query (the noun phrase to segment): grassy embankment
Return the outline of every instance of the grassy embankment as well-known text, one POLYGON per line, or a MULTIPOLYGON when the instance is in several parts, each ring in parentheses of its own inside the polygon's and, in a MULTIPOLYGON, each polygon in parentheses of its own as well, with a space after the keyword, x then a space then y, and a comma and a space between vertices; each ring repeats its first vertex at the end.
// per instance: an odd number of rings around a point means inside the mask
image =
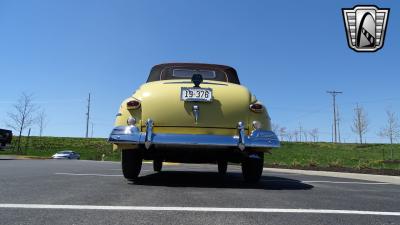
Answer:
MULTIPOLYGON (((363 169, 367 168, 382 169, 391 169, 400 170, 400 145, 374 144, 342 144, 320 143, 283 143, 281 148, 272 150, 272 155, 266 154, 265 160, 266 164, 271 166, 292 168, 311 167, 338 168, 346 168, 363 169), (394 162, 390 162, 390 151, 392 147, 394 154, 393 156, 394 162)), ((81 159, 96 160, 101 160, 104 153, 106 160, 112 160, 116 161, 120 160, 120 153, 112 150, 111 144, 107 143, 105 139, 97 138, 91 138, 87 139, 83 138, 44 137, 31 137, 28 144, 26 137, 22 137, 22 142, 23 154, 31 156, 49 157, 56 152, 62 150, 74 150, 81 154, 81 159)), ((5 151, 0 151, 0 154, 16 154, 15 150, 9 149, 5 151)), ((13 138, 13 146, 18 138, 13 138)))
MULTIPOLYGON (((44 157, 49 158, 55 153, 62 150, 71 150, 75 151, 79 153, 82 159, 91 160, 101 160, 103 153, 105 156, 104 160, 111 160, 116 161, 120 160, 119 152, 112 150, 112 145, 107 142, 106 139, 100 138, 81 138, 59 137, 30 137, 28 142, 26 137, 21 137, 21 147, 23 155, 44 157)), ((5 151, 0 151, 0 154, 18 154, 14 148, 9 148, 5 151)), ((13 137, 12 146, 16 147, 17 137, 13 137)))
POLYGON ((391 145, 387 144, 344 144, 320 143, 287 143, 283 143, 282 148, 272 150, 272 155, 267 155, 265 160, 267 164, 279 167, 297 168, 306 167, 313 167, 336 168, 345 167, 343 168, 366 169, 370 168, 375 169, 393 169, 400 170, 400 145, 398 144, 391 145), (393 150, 393 158, 391 158, 391 150, 393 150))

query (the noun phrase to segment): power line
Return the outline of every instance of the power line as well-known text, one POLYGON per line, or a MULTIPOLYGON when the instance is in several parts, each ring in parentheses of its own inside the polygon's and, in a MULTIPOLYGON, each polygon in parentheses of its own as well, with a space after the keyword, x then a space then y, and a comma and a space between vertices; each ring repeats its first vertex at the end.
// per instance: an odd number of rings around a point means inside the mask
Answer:
POLYGON ((336 103, 336 97, 338 94, 342 94, 343 92, 332 90, 334 91, 327 91, 327 93, 332 95, 333 99, 333 124, 334 128, 333 133, 333 138, 332 138, 334 143, 338 142, 337 141, 337 124, 336 103))

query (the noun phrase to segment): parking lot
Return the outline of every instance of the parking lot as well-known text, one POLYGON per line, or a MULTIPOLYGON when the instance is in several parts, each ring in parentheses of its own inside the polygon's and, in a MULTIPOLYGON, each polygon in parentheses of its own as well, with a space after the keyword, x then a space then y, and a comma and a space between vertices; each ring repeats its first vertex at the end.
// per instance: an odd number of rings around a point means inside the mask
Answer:
POLYGON ((247 184, 242 181, 240 166, 229 166, 227 177, 218 176, 216 165, 166 164, 162 173, 153 173, 151 163, 144 163, 140 180, 133 185, 122 177, 120 163, 77 160, 0 160, 0 211, 1 217, 0 224, 157 224, 366 224, 400 224, 400 189, 398 185, 380 182, 264 171, 261 182, 257 184, 247 184))

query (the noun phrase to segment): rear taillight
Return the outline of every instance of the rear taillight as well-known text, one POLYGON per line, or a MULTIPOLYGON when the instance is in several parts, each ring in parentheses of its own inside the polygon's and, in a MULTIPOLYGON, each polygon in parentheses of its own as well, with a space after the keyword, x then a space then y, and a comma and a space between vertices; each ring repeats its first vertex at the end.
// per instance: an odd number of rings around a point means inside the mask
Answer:
POLYGON ((137 109, 141 107, 141 102, 137 100, 130 100, 132 101, 128 101, 127 104, 127 109, 137 109))
POLYGON ((251 111, 252 110, 254 112, 262 112, 263 110, 263 105, 258 103, 253 103, 255 104, 251 104, 249 107, 251 111))

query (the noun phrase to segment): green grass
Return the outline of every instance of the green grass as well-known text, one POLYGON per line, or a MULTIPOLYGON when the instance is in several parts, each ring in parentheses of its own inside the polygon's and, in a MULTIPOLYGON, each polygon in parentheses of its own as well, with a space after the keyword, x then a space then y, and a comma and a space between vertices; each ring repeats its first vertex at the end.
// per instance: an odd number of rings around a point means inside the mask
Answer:
MULTIPOLYGON (((120 152, 112 150, 112 145, 102 138, 81 138, 59 137, 29 137, 29 143, 27 137, 22 137, 21 142, 22 154, 32 156, 51 157, 55 153, 62 150, 71 150, 75 151, 79 153, 82 159, 89 160, 101 160, 103 153, 105 156, 105 160, 120 161, 120 152)), ((0 154, 18 154, 15 148, 17 140, 17 137, 14 137, 12 144, 13 148, 0 152, 0 154)))
POLYGON ((386 161, 390 159, 390 149, 392 148, 394 153, 393 158, 394 159, 400 160, 400 145, 398 144, 393 145, 383 144, 343 144, 321 143, 293 143, 283 142, 281 148, 272 150, 272 155, 266 155, 265 160, 267 165, 271 165, 290 167, 314 167, 344 167, 360 169, 365 168, 374 168, 379 169, 383 168, 388 169, 400 169, 400 163, 390 163, 386 161))
MULTIPOLYGON (((316 143, 303 143, 283 142, 281 148, 272 150, 272 154, 266 154, 265 159, 266 165, 272 165, 286 167, 343 167, 359 169, 361 168, 390 169, 400 170, 400 144, 393 145, 383 144, 348 144, 316 143), (390 158, 390 149, 393 148, 394 155, 393 159, 399 160, 394 163, 387 162, 390 158)), ((104 153, 106 160, 120 161, 120 152, 112 150, 112 145, 107 143, 106 139, 96 138, 87 138, 41 137, 31 137, 28 144, 26 137, 22 137, 22 145, 24 155, 45 157, 49 157, 58 151, 63 150, 73 150, 77 152, 81 155, 81 159, 94 160, 101 160, 104 153)), ((0 151, 0 154, 17 154, 14 148, 6 151, 0 151)), ((13 146, 16 146, 17 137, 13 138, 13 146)))

